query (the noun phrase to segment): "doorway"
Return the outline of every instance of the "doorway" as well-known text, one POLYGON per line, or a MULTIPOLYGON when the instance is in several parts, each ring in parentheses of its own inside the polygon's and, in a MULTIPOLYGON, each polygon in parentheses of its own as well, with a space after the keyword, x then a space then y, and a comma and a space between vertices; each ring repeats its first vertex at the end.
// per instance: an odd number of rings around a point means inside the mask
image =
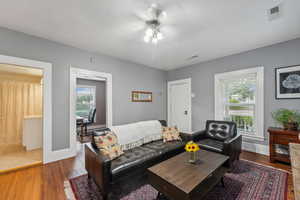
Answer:
POLYGON ((24 167, 40 164, 42 164, 43 158, 43 76, 43 70, 41 69, 26 67, 18 65, 4 64, 0 62, 0 145, 0 172, 4 172, 24 167))
POLYGON ((182 132, 187 133, 191 133, 192 129, 191 114, 191 79, 189 79, 191 78, 173 81, 169 81, 168 84, 168 125, 171 126, 177 126, 178 130, 182 132))
POLYGON ((71 148, 76 156, 78 144, 88 142, 91 140, 91 133, 95 130, 100 130, 104 128, 110 128, 112 125, 112 75, 108 73, 87 70, 76 68, 71 67, 70 70, 70 140, 71 148))
POLYGON ((77 140, 81 143, 91 142, 91 138, 93 130, 100 130, 106 128, 106 93, 105 89, 106 82, 104 81, 87 79, 88 77, 84 79, 82 78, 77 78, 76 93, 77 96, 76 101, 76 114, 77 136, 77 140))
MULTIPOLYGON (((33 68, 34 69, 39 69, 43 71, 43 79, 42 83, 43 87, 42 96, 43 96, 42 115, 42 140, 43 138, 42 145, 43 149, 42 158, 43 164, 48 163, 60 159, 60 154, 52 150, 52 93, 52 65, 51 63, 34 60, 4 55, 0 55, 0 63, 10 65, 21 66, 27 69, 33 68)), ((21 167, 16 167, 17 169, 21 167)), ((24 166, 27 167, 29 166, 24 166)))

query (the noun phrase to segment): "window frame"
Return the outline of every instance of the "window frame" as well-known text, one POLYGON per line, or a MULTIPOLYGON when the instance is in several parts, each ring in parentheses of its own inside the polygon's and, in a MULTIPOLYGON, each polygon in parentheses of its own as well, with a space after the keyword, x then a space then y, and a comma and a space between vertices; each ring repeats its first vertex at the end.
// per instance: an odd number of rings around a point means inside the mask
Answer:
POLYGON ((214 78, 215 80, 215 97, 214 95, 215 101, 215 119, 218 120, 223 120, 224 115, 223 106, 223 100, 222 98, 224 97, 223 92, 224 91, 222 87, 221 81, 225 79, 228 79, 243 75, 252 73, 256 73, 257 74, 256 79, 256 90, 255 94, 256 98, 255 107, 255 122, 256 132, 252 135, 246 134, 242 134, 244 138, 247 138, 260 141, 264 141, 265 139, 264 128, 264 67, 262 66, 258 66, 260 67, 257 67, 246 69, 222 73, 217 73, 214 78))
MULTIPOLYGON (((89 88, 94 89, 95 92, 94 93, 93 100, 94 98, 94 106, 96 109, 96 98, 97 94, 95 93, 97 93, 96 86, 86 85, 77 85, 76 88, 76 99, 77 97, 77 88, 89 88)), ((96 121, 96 115, 95 117, 95 123, 96 121)), ((77 109, 74 110, 77 111, 77 109)))

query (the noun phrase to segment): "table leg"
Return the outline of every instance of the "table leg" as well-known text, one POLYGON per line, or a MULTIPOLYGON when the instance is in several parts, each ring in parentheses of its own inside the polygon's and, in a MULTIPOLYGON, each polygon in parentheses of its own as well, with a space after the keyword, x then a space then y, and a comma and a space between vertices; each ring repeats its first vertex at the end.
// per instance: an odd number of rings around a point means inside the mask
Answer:
POLYGON ((224 188, 225 188, 224 177, 221 178, 221 183, 224 188))

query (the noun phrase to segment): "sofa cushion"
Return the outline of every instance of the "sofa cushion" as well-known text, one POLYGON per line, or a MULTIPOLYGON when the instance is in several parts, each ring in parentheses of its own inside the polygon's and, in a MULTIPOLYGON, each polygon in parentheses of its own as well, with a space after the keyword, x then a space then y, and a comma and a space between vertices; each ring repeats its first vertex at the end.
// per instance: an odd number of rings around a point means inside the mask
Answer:
POLYGON ((223 121, 207 120, 206 125, 206 133, 207 137, 217 140, 224 141, 230 138, 231 138, 235 137, 237 133, 236 130, 236 125, 234 122, 228 121, 223 121))
POLYGON ((223 140, 223 141, 230 137, 230 127, 229 125, 224 123, 225 124, 217 123, 210 123, 207 132, 208 136, 214 139, 223 140))
POLYGON ((94 141, 97 147, 101 152, 112 160, 120 156, 125 153, 121 150, 120 144, 119 146, 118 141, 118 140, 116 135, 112 132, 111 131, 107 131, 105 134, 94 136, 94 141))
POLYGON ((181 141, 180 134, 177 127, 162 127, 162 133, 163 141, 166 142, 177 141, 175 140, 180 141, 181 141))
POLYGON ((174 141, 165 143, 161 140, 153 142, 143 145, 144 148, 148 148, 156 151, 156 152, 160 154, 164 154, 164 153, 179 149, 184 149, 184 145, 186 145, 181 141, 174 141))
POLYGON ((132 149, 124 151, 125 153, 121 156, 111 162, 111 166, 112 176, 117 176, 121 173, 123 173, 127 170, 137 168, 142 164, 148 160, 149 160, 153 159, 159 155, 157 152, 151 149, 142 147, 137 147, 132 149))
POLYGON ((208 138, 206 139, 204 139, 197 142, 198 146, 199 144, 200 149, 202 148, 206 150, 214 151, 215 152, 222 153, 223 149, 223 142, 221 141, 216 140, 208 138))

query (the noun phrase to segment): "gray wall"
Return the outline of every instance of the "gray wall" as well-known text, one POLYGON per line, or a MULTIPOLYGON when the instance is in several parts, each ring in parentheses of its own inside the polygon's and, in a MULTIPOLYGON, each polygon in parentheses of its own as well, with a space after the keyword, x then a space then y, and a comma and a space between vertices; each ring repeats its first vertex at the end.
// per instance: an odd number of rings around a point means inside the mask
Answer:
POLYGON ((105 125, 106 123, 106 85, 104 81, 100 81, 81 79, 77 79, 77 85, 95 86, 96 88, 96 122, 92 125, 105 125))
MULTIPOLYGON (((264 81, 265 91, 265 100, 264 104, 265 118, 264 123, 266 136, 268 136, 266 129, 267 127, 275 125, 270 113, 276 109, 280 108, 299 109, 300 111, 300 99, 286 100, 275 100, 275 73, 274 68, 279 67, 300 64, 300 38, 283 43, 250 51, 236 55, 234 55, 182 68, 177 70, 169 71, 167 75, 167 80, 175 80, 190 77, 192 78, 192 92, 196 95, 192 102, 192 118, 193 130, 203 129, 206 119, 214 119, 214 74, 252 67, 261 66, 265 66, 265 77, 264 81)), ((263 143, 267 145, 267 140, 263 143)))
POLYGON ((139 65, 107 56, 96 54, 36 37, 30 36, 22 33, 9 30, 4 28, 0 28, 0 54, 12 56, 21 57, 49 62, 53 64, 53 145, 53 151, 70 147, 69 146, 69 69, 71 65, 76 67, 103 72, 111 73, 113 80, 113 124, 115 125, 142 120, 153 119, 166 119, 165 104, 166 104, 165 89, 166 72, 139 65), (151 103, 131 103, 131 90, 141 90, 152 91, 154 101, 151 103), (90 62, 92 56, 93 63, 90 62))

